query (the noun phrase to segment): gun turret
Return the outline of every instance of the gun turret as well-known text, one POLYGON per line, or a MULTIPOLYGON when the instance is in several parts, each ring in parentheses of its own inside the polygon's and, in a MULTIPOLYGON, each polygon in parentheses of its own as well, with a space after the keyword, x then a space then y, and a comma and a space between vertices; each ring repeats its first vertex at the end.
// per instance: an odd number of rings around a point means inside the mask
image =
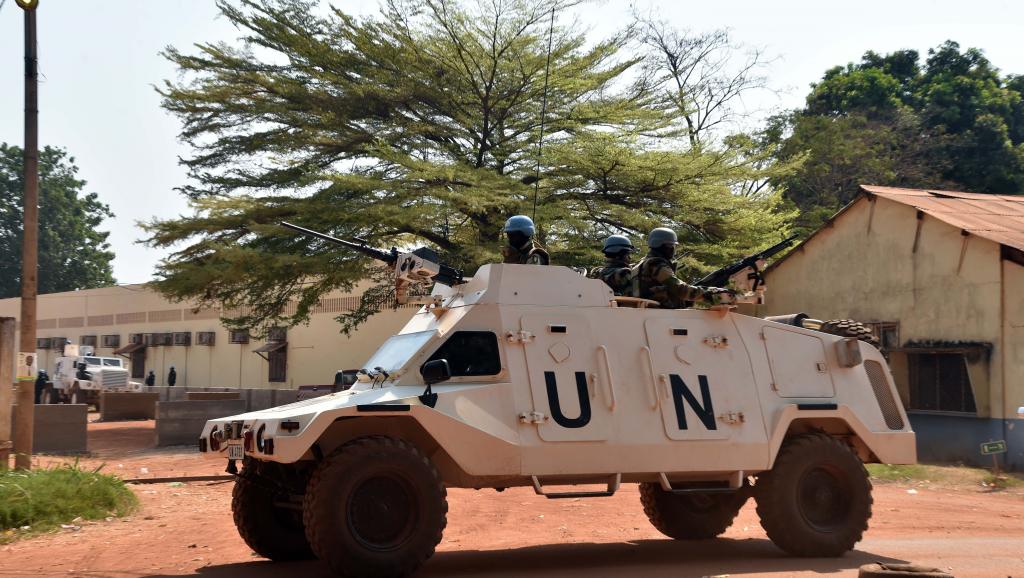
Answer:
MULTIPOLYGON (((693 283, 699 286, 722 287, 728 287, 747 294, 763 291, 763 284, 762 269, 766 260, 793 244, 797 237, 795 234, 764 250, 746 257, 712 272, 693 283)), ((756 302, 761 302, 759 293, 756 302)))
POLYGON ((421 247, 409 252, 400 252, 394 247, 387 251, 373 247, 361 239, 356 242, 338 238, 286 222, 281 222, 282 226, 291 230, 349 248, 395 268, 396 282, 396 300, 400 303, 406 303, 408 299, 408 286, 431 281, 454 287, 465 282, 461 271, 440 262, 436 252, 426 247, 421 247))

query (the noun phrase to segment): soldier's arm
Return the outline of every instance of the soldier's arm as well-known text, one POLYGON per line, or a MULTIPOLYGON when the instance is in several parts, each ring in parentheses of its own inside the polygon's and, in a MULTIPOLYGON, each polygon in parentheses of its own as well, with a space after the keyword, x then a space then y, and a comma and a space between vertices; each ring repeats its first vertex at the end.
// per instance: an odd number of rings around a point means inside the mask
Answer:
POLYGON ((659 269, 656 274, 655 279, 658 283, 666 287, 666 290, 678 301, 688 301, 701 302, 705 301, 706 295, 705 290, 700 287, 690 285, 677 278, 671 268, 666 266, 659 269))
POLYGON ((546 255, 540 252, 535 252, 526 259, 525 264, 532 265, 548 265, 548 259, 546 255))

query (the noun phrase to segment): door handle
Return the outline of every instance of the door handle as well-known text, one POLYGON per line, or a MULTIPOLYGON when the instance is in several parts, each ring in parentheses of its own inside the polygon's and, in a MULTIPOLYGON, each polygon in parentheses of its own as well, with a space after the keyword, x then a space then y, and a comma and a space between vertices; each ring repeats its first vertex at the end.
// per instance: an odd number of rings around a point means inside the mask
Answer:
POLYGON ((659 404, 658 387, 656 374, 654 370, 653 358, 650 348, 644 345, 641 349, 646 357, 646 367, 649 379, 648 383, 650 387, 649 391, 651 407, 653 409, 657 408, 659 404))
POLYGON ((597 348, 601 351, 604 364, 604 368, 607 376, 607 401, 609 409, 613 411, 617 402, 610 363, 608 349, 602 345, 597 348))

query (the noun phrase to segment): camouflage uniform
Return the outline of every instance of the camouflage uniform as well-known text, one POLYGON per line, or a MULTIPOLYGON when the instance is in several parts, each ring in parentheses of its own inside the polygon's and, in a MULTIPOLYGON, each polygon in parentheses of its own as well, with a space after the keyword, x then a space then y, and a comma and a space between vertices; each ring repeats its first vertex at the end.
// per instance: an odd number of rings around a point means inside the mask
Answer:
POLYGON ((657 301, 665 308, 679 308, 684 307, 685 302, 705 302, 711 304, 716 302, 714 291, 702 287, 689 285, 675 276, 675 264, 668 260, 658 256, 648 254, 635 268, 633 273, 632 292, 633 296, 657 301))
POLYGON ((595 268, 590 271, 589 277, 602 280, 613 290, 614 295, 621 296, 631 294, 632 286, 632 271, 628 262, 624 260, 616 258, 607 258, 604 267, 595 268))
POLYGON ((549 265, 549 257, 548 253, 531 239, 527 244, 520 248, 516 248, 506 245, 502 247, 503 263, 508 264, 549 265))

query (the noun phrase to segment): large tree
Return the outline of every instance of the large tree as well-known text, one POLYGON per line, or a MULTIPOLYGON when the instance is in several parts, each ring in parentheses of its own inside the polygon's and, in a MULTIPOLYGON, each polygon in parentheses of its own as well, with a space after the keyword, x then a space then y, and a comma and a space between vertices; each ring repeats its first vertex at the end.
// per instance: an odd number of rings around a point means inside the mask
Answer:
POLYGON ((470 270, 497 257, 502 223, 512 213, 536 214, 540 239, 552 249, 556 264, 594 263, 601 236, 621 232, 639 239, 649 228, 665 224, 680 229, 688 266, 696 269, 718 263, 776 238, 790 216, 778 210, 777 194, 738 194, 748 183, 776 174, 763 163, 771 152, 754 149, 746 138, 723 138, 717 146, 693 139, 677 97, 631 47, 633 28, 605 40, 591 41, 572 23, 561 23, 565 5, 533 0, 510 0, 462 4, 446 0, 388 1, 379 14, 362 19, 304 0, 220 0, 219 9, 244 35, 237 44, 201 44, 191 53, 169 47, 165 55, 180 68, 181 78, 162 87, 164 106, 183 121, 182 137, 196 152, 184 161, 191 181, 182 191, 191 198, 195 214, 148 223, 151 245, 177 249, 159 268, 156 286, 168 296, 246 311, 231 322, 252 327, 303 320, 322 294, 334 288, 349 288, 372 273, 372 265, 358 255, 293 235, 276 224, 285 219, 341 236, 359 236, 381 245, 430 243, 455 265, 470 270))
POLYGON ((915 50, 902 50, 884 56, 868 51, 859 63, 831 69, 813 86, 803 109, 774 118, 770 131, 781 144, 776 157, 782 160, 805 159, 800 169, 778 180, 776 184, 786 189, 786 195, 802 209, 801 225, 812 228, 857 194, 859 184, 867 182, 909 187, 949 187, 979 192, 1024 193, 1024 81, 1019 77, 1003 77, 978 49, 961 50, 955 42, 947 42, 929 52, 923 63, 915 50))
MULTIPOLYGON (((73 158, 62 148, 45 147, 40 153, 39 162, 40 179, 38 289, 41 294, 107 286, 114 283, 111 266, 114 255, 107 242, 108 233, 98 230, 104 220, 113 216, 108 206, 100 202, 96 193, 83 193, 86 182, 77 178, 78 169, 73 158)), ((23 219, 23 149, 0 142, 0 298, 20 296, 23 219)))

